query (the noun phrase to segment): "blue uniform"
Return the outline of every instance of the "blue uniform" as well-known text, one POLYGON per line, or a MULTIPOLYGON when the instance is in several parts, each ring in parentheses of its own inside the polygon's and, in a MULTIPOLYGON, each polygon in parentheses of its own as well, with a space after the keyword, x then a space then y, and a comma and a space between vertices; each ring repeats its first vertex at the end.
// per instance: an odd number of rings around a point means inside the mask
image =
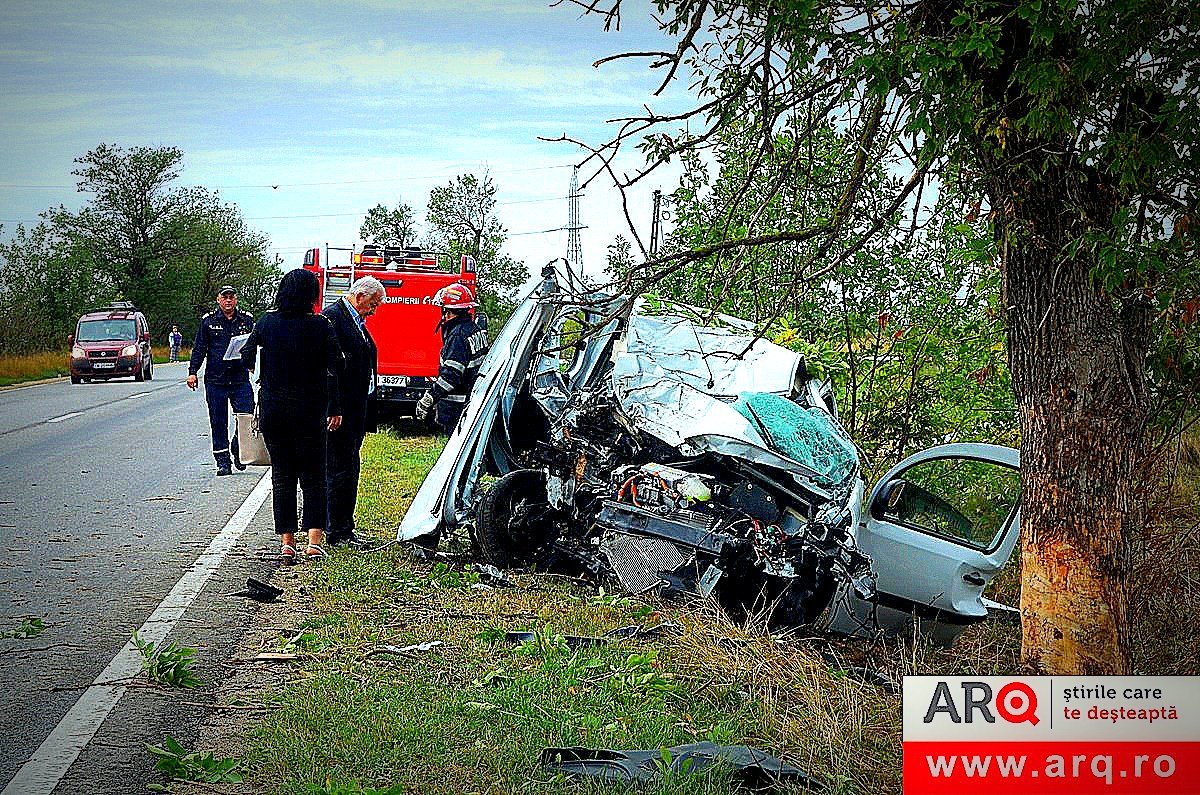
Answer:
POLYGON ((470 316, 465 314, 448 320, 442 327, 443 343, 438 377, 430 392, 436 404, 436 420, 438 425, 448 431, 454 428, 465 406, 476 379, 479 367, 488 352, 487 335, 470 316))
POLYGON ((204 367, 205 396, 208 407, 212 437, 213 455, 219 467, 229 467, 231 451, 236 458, 238 451, 236 431, 231 443, 229 437, 229 406, 237 413, 248 413, 253 411, 254 400, 248 372, 240 358, 227 361, 223 358, 232 336, 251 333, 255 324, 250 313, 236 310, 232 318, 227 318, 222 311, 216 310, 203 316, 193 345, 189 367, 189 375, 195 375, 204 367))

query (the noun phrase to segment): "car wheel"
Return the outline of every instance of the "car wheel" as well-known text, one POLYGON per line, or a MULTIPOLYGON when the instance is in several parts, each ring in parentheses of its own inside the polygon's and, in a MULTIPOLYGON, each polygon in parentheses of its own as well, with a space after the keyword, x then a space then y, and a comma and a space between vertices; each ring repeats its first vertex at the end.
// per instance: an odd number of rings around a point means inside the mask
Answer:
POLYGON ((70 378, 71 378, 71 383, 74 384, 80 384, 82 380, 79 376, 72 375, 70 378))
POLYGON ((550 505, 547 500, 545 474, 538 470, 515 470, 500 478, 481 498, 478 510, 476 534, 480 550, 487 561, 500 568, 507 568, 527 566, 540 560, 544 555, 546 547, 556 536, 550 505))
POLYGON ((139 366, 134 374, 134 379, 137 383, 146 380, 146 376, 145 367, 139 366))
POLYGON ((146 380, 149 381, 153 379, 153 362, 151 361, 147 367, 146 376, 146 380))

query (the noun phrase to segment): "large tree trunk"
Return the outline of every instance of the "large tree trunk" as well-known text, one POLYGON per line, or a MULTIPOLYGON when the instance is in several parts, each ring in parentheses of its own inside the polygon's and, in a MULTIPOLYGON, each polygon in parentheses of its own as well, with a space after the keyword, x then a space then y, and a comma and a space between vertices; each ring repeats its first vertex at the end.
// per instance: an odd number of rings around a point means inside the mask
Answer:
POLYGON ((1095 254, 1084 249, 1072 254, 1068 244, 1088 228, 1108 224, 1113 206, 1075 163, 1063 158, 1041 173, 996 164, 990 182, 1001 262, 1011 371, 1022 436, 1022 657, 1027 671, 1050 674, 1118 674, 1130 671, 1127 589, 1130 539, 1141 518, 1138 502, 1147 401, 1144 376, 1149 318, 1140 295, 1119 300, 1092 276, 1095 254))

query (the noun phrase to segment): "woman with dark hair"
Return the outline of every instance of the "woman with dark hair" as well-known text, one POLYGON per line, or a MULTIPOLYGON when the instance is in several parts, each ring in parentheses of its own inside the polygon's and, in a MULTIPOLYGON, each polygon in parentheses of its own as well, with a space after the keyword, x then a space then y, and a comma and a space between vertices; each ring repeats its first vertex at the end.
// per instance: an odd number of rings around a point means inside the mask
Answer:
POLYGON ((262 348, 259 401, 261 429, 271 458, 275 532, 280 536, 282 557, 291 564, 296 558, 295 534, 300 528, 297 511, 297 483, 303 493, 303 525, 308 531, 307 557, 315 559, 324 558, 324 532, 327 519, 326 484, 326 435, 342 423, 335 377, 343 361, 331 323, 312 309, 320 290, 316 276, 307 270, 297 269, 284 274, 277 293, 276 308, 260 317, 241 355, 246 368, 253 369, 258 348, 262 348))

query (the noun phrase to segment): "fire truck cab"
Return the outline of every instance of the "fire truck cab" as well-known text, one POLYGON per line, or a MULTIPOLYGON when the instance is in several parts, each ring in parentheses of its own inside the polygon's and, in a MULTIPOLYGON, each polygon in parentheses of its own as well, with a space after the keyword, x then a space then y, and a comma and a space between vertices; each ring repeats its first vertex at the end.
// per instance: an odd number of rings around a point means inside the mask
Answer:
POLYGON ((372 408, 378 416, 401 413, 411 414, 416 404, 437 378, 442 341, 437 326, 442 312, 432 302, 437 290, 456 282, 464 283, 476 293, 476 264, 474 258, 462 255, 455 264, 449 254, 425 251, 412 247, 366 245, 360 252, 354 248, 332 248, 327 245, 324 252, 315 247, 306 251, 303 267, 317 274, 321 289, 316 309, 327 307, 345 295, 355 280, 364 276, 373 276, 384 285, 384 302, 365 323, 378 349, 378 373, 372 408), (330 264, 331 252, 345 253, 345 264, 330 264))

